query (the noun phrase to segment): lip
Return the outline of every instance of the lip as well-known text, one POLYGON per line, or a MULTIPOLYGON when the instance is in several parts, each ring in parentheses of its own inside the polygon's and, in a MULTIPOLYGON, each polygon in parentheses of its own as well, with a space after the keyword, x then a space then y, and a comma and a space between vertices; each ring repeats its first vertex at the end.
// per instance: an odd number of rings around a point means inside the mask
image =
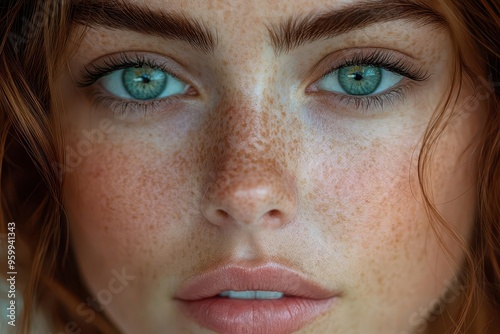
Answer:
POLYGON ((306 278, 303 274, 280 264, 269 263, 259 266, 238 265, 234 264, 225 265, 195 277, 183 284, 174 297, 178 301, 180 309, 200 326, 221 333, 288 333, 298 330, 314 320, 328 309, 340 294, 306 278), (227 290, 242 291, 250 290, 279 291, 285 293, 282 299, 258 300, 231 299, 217 296, 222 292, 227 290))

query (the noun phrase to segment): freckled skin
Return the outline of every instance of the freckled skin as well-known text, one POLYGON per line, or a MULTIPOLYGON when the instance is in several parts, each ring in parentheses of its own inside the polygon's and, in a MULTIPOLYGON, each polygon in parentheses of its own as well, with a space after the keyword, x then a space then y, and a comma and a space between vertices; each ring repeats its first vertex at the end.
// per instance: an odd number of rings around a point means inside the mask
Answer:
MULTIPOLYGON (((65 174, 64 204, 69 220, 72 243, 83 278, 92 294, 108 286, 112 269, 124 269, 136 278, 106 306, 106 312, 123 333, 193 333, 210 333, 182 315, 171 299, 182 282, 221 263, 275 261, 304 272, 309 278, 343 294, 334 307, 298 332, 303 333, 417 333, 407 319, 439 295, 458 270, 439 246, 423 207, 416 166, 423 133, 448 86, 453 49, 447 33, 417 26, 414 33, 407 34, 409 22, 391 22, 309 44, 277 59, 267 43, 265 23, 334 4, 328 1, 249 1, 134 1, 154 8, 183 9, 217 29, 220 48, 208 57, 178 42, 166 42, 156 37, 109 30, 90 30, 70 64, 73 74, 95 59, 118 51, 137 50, 168 56, 184 66, 186 72, 193 77, 198 95, 188 102, 161 107, 145 119, 121 120, 103 107, 93 105, 87 94, 71 85, 69 72, 60 79, 64 95, 68 146, 75 147, 83 140, 82 130, 96 129, 101 119, 112 119, 113 128, 72 171, 65 174), (304 89, 325 74, 313 68, 326 56, 341 49, 354 47, 384 48, 409 54, 434 76, 424 84, 412 86, 404 101, 397 100, 380 114, 362 115, 353 107, 321 96, 307 96, 304 89)), ((448 125, 436 149, 431 167, 430 185, 439 211, 466 240, 470 235, 474 217, 474 162, 477 157, 465 148, 482 127, 481 109, 448 125)), ((444 235, 443 242, 459 260, 462 255, 459 245, 444 235)), ((465 86, 459 104, 471 96, 473 88, 465 86)))

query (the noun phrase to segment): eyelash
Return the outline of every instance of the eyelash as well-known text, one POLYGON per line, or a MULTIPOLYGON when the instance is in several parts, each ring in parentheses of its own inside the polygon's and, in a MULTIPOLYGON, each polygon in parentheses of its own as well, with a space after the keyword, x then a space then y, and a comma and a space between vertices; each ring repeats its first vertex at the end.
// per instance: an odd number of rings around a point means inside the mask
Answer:
MULTIPOLYGON (((366 96, 356 96, 333 92, 327 92, 329 96, 333 95, 336 100, 345 106, 357 109, 363 109, 365 113, 370 109, 379 109, 383 110, 384 104, 388 103, 392 105, 397 101, 404 102, 410 83, 422 82, 428 79, 429 74, 421 69, 415 68, 394 55, 385 53, 379 49, 366 55, 358 54, 340 64, 333 67, 323 75, 321 79, 344 67, 355 66, 374 66, 403 76, 413 81, 405 84, 397 84, 397 86, 379 94, 366 96)), ((183 80, 167 69, 165 63, 158 62, 142 55, 135 55, 119 54, 118 56, 104 61, 102 65, 92 64, 85 68, 81 75, 81 79, 77 83, 77 87, 89 87, 105 76, 115 71, 132 67, 139 67, 146 66, 160 70, 176 79, 183 80)), ((160 104, 164 105, 178 102, 181 96, 176 95, 160 100, 141 101, 120 99, 101 92, 95 92, 95 103, 111 110, 116 114, 121 115, 139 112, 144 116, 160 104)))
POLYGON ((174 78, 179 79, 176 75, 167 69, 165 63, 159 63, 152 59, 146 57, 142 55, 138 55, 131 57, 125 54, 119 54, 116 58, 112 58, 108 60, 104 61, 103 65, 93 64, 85 68, 81 76, 83 78, 76 84, 80 87, 87 87, 93 84, 104 76, 118 70, 134 67, 138 68, 143 66, 147 66, 153 69, 163 71, 174 78))
POLYGON ((401 59, 399 59, 394 55, 386 53, 380 50, 376 50, 365 56, 360 54, 356 55, 351 59, 343 62, 340 66, 335 66, 327 72, 324 76, 328 75, 340 68, 348 66, 376 66, 384 69, 407 77, 415 81, 425 81, 429 75, 421 69, 414 69, 411 65, 407 64, 401 59))
MULTIPOLYGON (((115 71, 132 67, 139 67, 146 66, 156 70, 160 70, 176 79, 183 81, 176 74, 169 70, 165 62, 159 62, 143 55, 129 55, 121 53, 115 57, 106 60, 101 64, 92 64, 85 68, 80 76, 82 78, 76 82, 77 86, 83 88, 91 86, 103 77, 115 71)), ((94 104, 113 111, 113 114, 119 118, 123 118, 126 116, 137 114, 142 117, 147 115, 157 109, 157 107, 172 104, 178 102, 182 97, 178 95, 174 95, 164 99, 144 101, 128 100, 112 96, 108 93, 100 91, 94 91, 92 96, 94 104)))
POLYGON ((329 95, 334 95, 336 100, 346 106, 352 106, 356 109, 363 109, 365 114, 369 109, 384 109, 384 104, 388 103, 392 105, 396 102, 403 102, 406 96, 411 84, 425 81, 430 77, 429 73, 420 68, 417 69, 400 58, 392 54, 384 52, 380 50, 376 50, 366 55, 358 54, 338 65, 334 66, 325 74, 319 79, 322 79, 343 67, 358 66, 374 66, 400 75, 413 81, 405 84, 397 84, 396 86, 376 95, 358 96, 350 95, 339 93, 328 92, 329 95))

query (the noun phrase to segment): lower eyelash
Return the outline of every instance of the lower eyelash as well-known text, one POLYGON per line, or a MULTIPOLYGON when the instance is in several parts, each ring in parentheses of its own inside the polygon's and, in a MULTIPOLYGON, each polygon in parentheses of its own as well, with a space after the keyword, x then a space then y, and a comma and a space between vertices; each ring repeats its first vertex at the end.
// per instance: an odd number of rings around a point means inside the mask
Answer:
MULTIPOLYGON (((344 105, 358 109, 362 109, 364 114, 371 108, 383 110, 386 104, 393 106, 395 102, 403 102, 409 89, 410 85, 426 80, 430 76, 421 69, 416 69, 390 54, 384 54, 380 49, 365 55, 358 55, 327 72, 326 76, 343 67, 356 65, 363 66, 376 66, 403 76, 411 81, 397 86, 379 94, 371 96, 358 96, 328 92, 329 95, 344 105)), ((181 96, 171 96, 166 99, 152 100, 148 101, 124 100, 96 90, 92 93, 94 104, 112 111, 115 117, 124 118, 132 114, 136 116, 143 117, 161 106, 169 105, 178 101, 181 96)), ((131 57, 121 53, 118 58, 106 61, 103 66, 93 65, 85 69, 81 80, 76 84, 81 87, 88 87, 105 75, 117 70, 129 67, 146 66, 158 68, 175 77, 176 76, 165 70, 162 65, 154 62, 147 57, 139 56, 131 57)))
POLYGON ((369 96, 363 96, 363 97, 351 95, 332 93, 327 93, 330 95, 334 95, 333 99, 344 106, 358 110, 363 114, 367 114, 369 110, 377 109, 378 110, 383 110, 387 108, 388 103, 392 109, 396 103, 403 103, 409 94, 411 83, 406 83, 381 94, 369 96))
POLYGON ((345 106, 358 110, 360 108, 362 114, 367 114, 369 109, 377 109, 383 111, 388 103, 393 108, 396 102, 403 102, 411 91, 410 87, 426 81, 431 75, 421 68, 417 68, 389 53, 385 53, 380 50, 376 50, 365 55, 361 54, 356 55, 340 64, 335 66, 322 76, 323 78, 344 67, 353 66, 374 66, 388 71, 403 76, 403 83, 400 83, 395 86, 375 95, 368 95, 360 96, 344 94, 336 92, 326 91, 309 90, 309 92, 329 94, 329 98, 334 99, 345 106))
POLYGON ((127 100, 113 97, 108 94, 96 91, 91 94, 95 95, 92 98, 92 104, 111 111, 114 117, 124 120, 132 115, 136 118, 144 118, 149 114, 160 108, 162 108, 168 105, 176 103, 181 100, 181 96, 176 95, 170 96, 165 99, 152 100, 139 102, 135 100, 127 100))

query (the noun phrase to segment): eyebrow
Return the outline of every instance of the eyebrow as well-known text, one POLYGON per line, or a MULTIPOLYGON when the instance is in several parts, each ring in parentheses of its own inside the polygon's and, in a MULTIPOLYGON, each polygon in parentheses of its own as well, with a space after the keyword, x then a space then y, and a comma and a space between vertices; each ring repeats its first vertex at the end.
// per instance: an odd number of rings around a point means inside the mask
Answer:
POLYGON ((319 40, 333 37, 349 31, 366 27, 373 24, 405 19, 416 23, 422 26, 431 24, 439 28, 447 27, 447 23, 443 16, 425 4, 412 0, 378 0, 374 1, 362 1, 331 10, 325 10, 319 13, 289 18, 277 25, 267 25, 271 42, 276 54, 283 52, 289 52, 304 44, 319 40))
POLYGON ((71 19, 72 23, 78 23, 87 26, 100 26, 110 28, 133 31, 150 35, 154 35, 168 39, 183 41, 205 53, 209 53, 214 50, 216 43, 216 35, 203 23, 182 12, 176 12, 154 11, 147 7, 134 4, 127 1, 115 0, 108 1, 102 0, 76 0, 71 3, 71 19))
MULTIPOLYGON (((415 0, 376 0, 356 2, 343 7, 289 18, 277 24, 266 24, 270 39, 270 43, 277 55, 283 52, 290 52, 299 46, 319 40, 333 37, 356 29, 360 29, 373 24, 405 19, 423 25, 433 24, 437 27, 446 27, 447 23, 443 16, 428 6, 415 0)), ((217 33, 213 31, 202 22, 182 12, 153 11, 147 7, 133 4, 125 0, 74 0, 71 6, 71 21, 86 26, 100 26, 117 29, 128 30, 184 42, 206 53, 212 53, 217 45, 217 33)))

